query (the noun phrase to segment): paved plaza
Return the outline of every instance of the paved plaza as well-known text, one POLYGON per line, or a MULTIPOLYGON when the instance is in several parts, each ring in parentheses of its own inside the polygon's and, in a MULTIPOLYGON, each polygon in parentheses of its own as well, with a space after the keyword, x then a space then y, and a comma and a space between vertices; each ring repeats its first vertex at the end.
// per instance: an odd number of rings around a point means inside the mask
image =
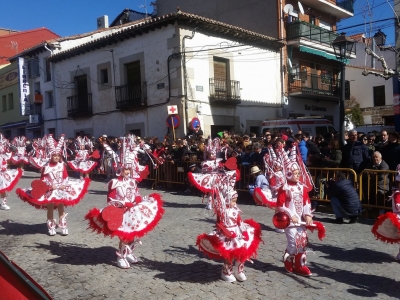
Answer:
MULTIPOLYGON (((205 258, 195 245, 197 235, 212 230, 216 220, 201 202, 201 197, 183 194, 181 186, 178 190, 153 190, 145 183, 141 184, 141 194, 146 195, 156 192, 160 193, 165 203, 165 214, 157 228, 141 239, 143 244, 134 251, 141 261, 130 269, 119 269, 116 265, 117 238, 111 239, 88 231, 84 216, 92 207, 102 208, 106 203, 106 190, 104 182, 92 181, 87 195, 76 207, 67 208, 69 236, 64 237, 59 234, 52 237, 47 235, 46 210, 37 210, 17 198, 14 189, 7 198, 11 211, 0 211, 0 250, 25 270, 56 299, 256 299, 400 299, 400 264, 393 259, 399 250, 397 245, 386 245, 375 239, 370 230, 374 220, 361 219, 359 223, 338 225, 332 223, 334 216, 324 213, 316 213, 315 218, 325 224, 328 236, 321 242, 315 233, 310 233, 310 252, 307 257, 313 276, 306 278, 286 273, 283 268, 282 255, 286 245, 285 234, 276 234, 271 223, 273 211, 266 208, 256 206, 252 200, 239 195, 239 206, 243 212, 242 219, 252 218, 261 224, 264 243, 260 245, 258 258, 254 260, 254 264, 246 263, 245 268, 248 281, 229 283, 220 280, 221 262, 205 258)), ((39 177, 38 173, 27 171, 16 187, 29 187, 32 180, 39 177)))

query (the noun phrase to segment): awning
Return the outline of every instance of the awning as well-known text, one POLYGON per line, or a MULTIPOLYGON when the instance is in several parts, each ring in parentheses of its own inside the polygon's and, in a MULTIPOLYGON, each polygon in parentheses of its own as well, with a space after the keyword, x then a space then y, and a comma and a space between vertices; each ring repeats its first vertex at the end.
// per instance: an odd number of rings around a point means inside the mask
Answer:
MULTIPOLYGON (((320 50, 312 48, 305 46, 300 45, 299 50, 302 52, 304 52, 312 54, 321 56, 332 60, 339 61, 341 60, 337 59, 335 55, 331 54, 328 53, 322 50, 320 50)), ((348 63, 348 59, 347 58, 344 62, 347 64, 348 63)))
POLYGON ((22 122, 18 122, 8 123, 1 126, 2 129, 17 127, 26 126, 26 121, 20 121, 22 122))
POLYGON ((26 130, 31 130, 42 129, 42 125, 38 125, 34 126, 26 127, 26 130))

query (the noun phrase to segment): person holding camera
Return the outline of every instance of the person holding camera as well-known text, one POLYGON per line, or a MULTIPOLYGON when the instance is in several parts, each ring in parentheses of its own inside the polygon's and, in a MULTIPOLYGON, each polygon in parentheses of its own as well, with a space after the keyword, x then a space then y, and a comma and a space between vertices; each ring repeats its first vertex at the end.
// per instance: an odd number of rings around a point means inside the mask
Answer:
POLYGON ((325 191, 331 203, 332 207, 334 213, 336 218, 334 222, 337 224, 343 224, 344 222, 343 218, 347 217, 350 219, 348 223, 351 224, 356 223, 358 217, 361 212, 361 204, 359 196, 352 182, 346 178, 346 176, 343 172, 337 171, 335 173, 335 178, 325 182, 325 191))

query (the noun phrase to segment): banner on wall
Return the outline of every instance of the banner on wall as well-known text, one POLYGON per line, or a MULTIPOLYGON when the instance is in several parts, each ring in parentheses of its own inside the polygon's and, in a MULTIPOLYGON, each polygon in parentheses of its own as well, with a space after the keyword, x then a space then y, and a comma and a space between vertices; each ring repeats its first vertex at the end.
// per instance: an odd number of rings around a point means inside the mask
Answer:
POLYGON ((22 116, 26 116, 30 114, 30 104, 29 100, 30 90, 28 78, 28 60, 25 59, 21 57, 19 57, 18 64, 18 77, 19 81, 20 101, 20 111, 22 116))

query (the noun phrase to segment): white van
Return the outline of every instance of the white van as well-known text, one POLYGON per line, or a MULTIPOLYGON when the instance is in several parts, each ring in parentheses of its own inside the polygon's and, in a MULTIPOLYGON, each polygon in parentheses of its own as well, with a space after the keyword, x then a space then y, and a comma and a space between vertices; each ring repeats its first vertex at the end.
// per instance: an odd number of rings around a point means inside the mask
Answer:
POLYGON ((294 119, 285 119, 265 120, 262 124, 262 134, 264 135, 265 131, 269 130, 271 133, 285 133, 287 129, 291 129, 294 135, 300 130, 309 133, 309 135, 313 137, 319 134, 325 136, 329 133, 336 133, 337 131, 333 126, 331 121, 326 119, 318 118, 298 118, 294 119))

